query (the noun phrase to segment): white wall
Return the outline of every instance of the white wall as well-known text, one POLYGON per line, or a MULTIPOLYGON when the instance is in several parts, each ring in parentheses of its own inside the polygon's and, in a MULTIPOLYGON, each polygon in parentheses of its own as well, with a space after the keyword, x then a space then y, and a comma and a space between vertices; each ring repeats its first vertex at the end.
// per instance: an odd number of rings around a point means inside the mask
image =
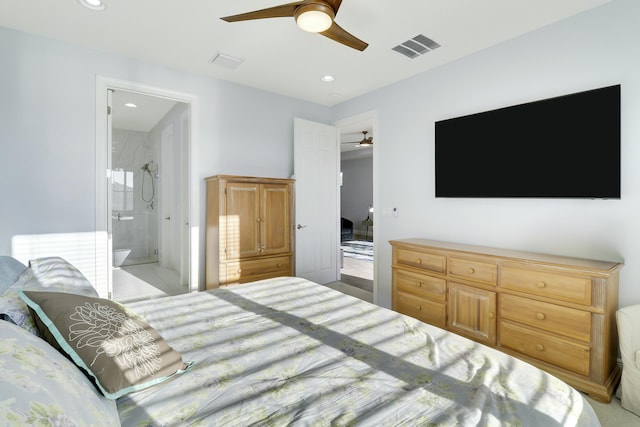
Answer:
POLYGON ((367 218, 369 205, 373 205, 373 180, 372 157, 359 159, 341 160, 341 170, 343 174, 343 183, 341 187, 340 202, 341 216, 353 221, 354 231, 364 234, 365 229, 362 224, 362 221, 367 218))
MULTIPOLYGON (((199 160, 191 168, 200 185, 194 192, 200 199, 200 230, 204 219, 204 177, 220 173, 284 177, 290 177, 293 167, 293 117, 328 123, 330 118, 329 108, 213 79, 19 32, 4 28, 0 28, 0 161, 0 254, 10 255, 15 236, 59 233, 68 234, 96 231, 96 144, 95 139, 96 75, 194 95, 199 98, 198 140, 194 141, 199 160)), ((204 248, 204 233, 200 232, 200 253, 204 248)), ((204 279, 203 260, 200 266, 200 278, 204 279)))
MULTIPOLYGON (((564 255, 626 262, 620 277, 620 307, 640 302, 640 167, 640 58, 637 53, 640 40, 640 2, 633 0, 616 0, 611 3, 374 92, 336 106, 332 110, 334 120, 356 115, 364 111, 377 110, 379 123, 374 162, 377 184, 374 193, 376 232, 376 261, 377 301, 388 308, 391 303, 391 249, 387 241, 399 238, 418 237, 564 255), (618 83, 622 85, 622 200, 596 200, 436 199, 434 195, 434 122, 442 119, 618 83), (381 217, 382 208, 398 207, 399 217, 381 217)), ((596 173, 598 165, 585 165, 596 173)))
MULTIPOLYGON (((23 234, 91 232, 95 230, 95 75, 100 75, 199 96, 198 163, 192 168, 201 185, 195 192, 204 201, 204 177, 218 173, 243 174, 286 177, 292 173, 292 120, 295 116, 326 123, 376 110, 379 125, 374 156, 376 224, 376 262, 377 302, 388 307, 391 302, 391 251, 387 240, 415 236, 484 245, 625 262, 620 282, 620 306, 640 302, 640 288, 635 283, 640 274, 640 167, 640 119, 640 58, 637 47, 640 42, 640 3, 636 0, 615 0, 606 5, 334 107, 328 108, 257 90, 0 28, 0 171, 0 254, 10 254, 12 237, 23 234), (501 200, 434 199, 433 186, 433 124, 436 120, 617 83, 622 84, 622 199, 618 201, 562 200, 501 200), (383 208, 398 208, 398 218, 380 216, 383 208)), ((201 223, 204 219, 204 206, 201 202, 201 223)), ((202 251, 204 233, 200 233, 202 251)))

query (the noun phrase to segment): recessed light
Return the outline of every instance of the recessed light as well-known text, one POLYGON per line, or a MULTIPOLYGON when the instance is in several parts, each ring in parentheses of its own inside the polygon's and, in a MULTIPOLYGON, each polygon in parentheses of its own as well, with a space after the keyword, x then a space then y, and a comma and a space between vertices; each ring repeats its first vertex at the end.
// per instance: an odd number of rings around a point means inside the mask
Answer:
POLYGON ((105 4, 102 0, 78 0, 79 3, 85 7, 89 9, 97 11, 101 11, 105 9, 106 5, 105 4))
POLYGON ((321 81, 326 82, 331 82, 335 80, 335 77, 327 74, 328 75, 324 75, 321 77, 321 81))
POLYGON ((130 102, 126 103, 125 102, 125 106, 129 108, 136 108, 138 107, 137 104, 130 102))

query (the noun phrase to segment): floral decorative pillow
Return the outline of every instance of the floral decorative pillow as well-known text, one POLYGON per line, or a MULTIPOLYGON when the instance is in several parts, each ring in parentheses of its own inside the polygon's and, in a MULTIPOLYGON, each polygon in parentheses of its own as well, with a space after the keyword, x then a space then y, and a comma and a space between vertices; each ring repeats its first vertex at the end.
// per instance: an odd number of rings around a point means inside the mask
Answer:
POLYGON ((184 363, 180 354, 173 349, 153 328, 136 316, 129 314, 123 306, 110 300, 73 294, 24 290, 19 292, 20 296, 36 314, 36 325, 41 336, 70 356, 73 361, 95 379, 98 387, 107 398, 114 399, 131 392, 143 389, 162 382, 184 372, 190 367, 192 363, 184 363))
POLYGON ((0 424, 14 426, 81 426, 110 427, 120 425, 119 416, 115 402, 102 396, 82 371, 66 358, 44 341, 12 323, 0 320, 0 420, 0 424))

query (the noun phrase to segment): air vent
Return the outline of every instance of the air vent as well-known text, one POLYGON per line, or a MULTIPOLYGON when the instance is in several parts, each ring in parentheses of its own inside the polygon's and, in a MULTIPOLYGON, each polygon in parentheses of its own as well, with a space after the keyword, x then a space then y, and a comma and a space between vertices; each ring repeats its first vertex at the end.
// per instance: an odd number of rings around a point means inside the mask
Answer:
POLYGON ((221 53, 216 53, 211 59, 210 61, 212 64, 231 69, 237 68, 244 60, 244 59, 233 57, 233 56, 221 53))
POLYGON ((425 36, 420 34, 411 39, 406 41, 399 45, 391 49, 406 56, 413 59, 430 51, 439 48, 440 44, 437 43, 429 38, 425 36))

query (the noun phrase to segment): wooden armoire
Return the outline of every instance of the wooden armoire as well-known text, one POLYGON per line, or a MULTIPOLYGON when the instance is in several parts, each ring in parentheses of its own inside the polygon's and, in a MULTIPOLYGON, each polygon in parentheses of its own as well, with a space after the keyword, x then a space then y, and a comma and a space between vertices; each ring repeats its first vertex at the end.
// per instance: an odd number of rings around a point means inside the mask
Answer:
POLYGON ((247 282, 281 276, 290 276, 294 274, 293 251, 293 179, 285 179, 221 175, 217 175, 206 178, 206 247, 205 251, 206 263, 206 289, 216 288, 220 286, 247 282))

